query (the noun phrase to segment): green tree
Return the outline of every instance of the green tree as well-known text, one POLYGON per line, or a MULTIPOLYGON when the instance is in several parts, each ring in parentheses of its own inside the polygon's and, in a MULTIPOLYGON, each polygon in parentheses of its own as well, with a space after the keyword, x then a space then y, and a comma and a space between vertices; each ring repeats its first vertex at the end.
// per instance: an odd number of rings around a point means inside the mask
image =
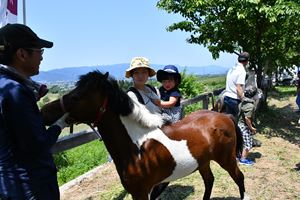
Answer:
POLYGON ((251 56, 251 64, 256 66, 256 72, 258 76, 258 85, 261 85, 262 74, 269 74, 277 70, 291 67, 294 65, 299 65, 300 55, 300 0, 160 0, 157 4, 158 8, 166 10, 169 13, 175 13, 180 15, 184 18, 181 22, 174 23, 167 28, 168 31, 180 30, 192 33, 186 42, 204 45, 211 52, 214 59, 219 57, 220 52, 236 53, 237 54, 241 51, 248 51, 251 56))

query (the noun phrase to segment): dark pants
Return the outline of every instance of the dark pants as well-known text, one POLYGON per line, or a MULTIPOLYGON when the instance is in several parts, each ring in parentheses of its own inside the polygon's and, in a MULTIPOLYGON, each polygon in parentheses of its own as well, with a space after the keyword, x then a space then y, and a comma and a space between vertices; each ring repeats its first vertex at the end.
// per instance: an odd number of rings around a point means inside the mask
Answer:
POLYGON ((48 181, 44 183, 41 183, 37 185, 34 185, 34 193, 36 197, 37 200, 59 200, 60 198, 59 187, 56 179, 51 180, 53 181, 48 181))
POLYGON ((54 173, 46 179, 40 179, 36 180, 33 178, 30 179, 25 171, 18 171, 18 173, 10 168, 3 168, 2 171, 6 172, 2 174, 0 168, 0 200, 59 200, 60 198, 59 190, 56 173, 54 173), (13 171, 14 173, 10 172, 13 171))
POLYGON ((241 101, 238 99, 234 99, 230 97, 226 96, 224 98, 225 111, 227 114, 231 114, 237 119, 239 111, 239 105, 241 101))

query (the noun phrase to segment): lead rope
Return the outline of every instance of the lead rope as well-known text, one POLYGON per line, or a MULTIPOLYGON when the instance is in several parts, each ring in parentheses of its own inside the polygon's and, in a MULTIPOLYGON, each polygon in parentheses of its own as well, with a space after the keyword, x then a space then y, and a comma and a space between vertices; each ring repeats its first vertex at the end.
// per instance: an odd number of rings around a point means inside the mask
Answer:
POLYGON ((95 127, 90 124, 88 124, 90 127, 96 134, 99 140, 102 141, 102 137, 99 132, 99 131, 96 130, 95 127))

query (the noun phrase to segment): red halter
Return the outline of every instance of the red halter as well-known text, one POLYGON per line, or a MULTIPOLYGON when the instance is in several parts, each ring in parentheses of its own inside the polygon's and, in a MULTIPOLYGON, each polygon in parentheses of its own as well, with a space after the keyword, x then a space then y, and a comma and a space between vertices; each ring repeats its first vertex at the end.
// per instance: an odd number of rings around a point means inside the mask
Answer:
POLYGON ((103 102, 102 107, 101 105, 96 116, 96 118, 93 123, 93 127, 96 127, 99 123, 101 119, 107 108, 108 99, 106 96, 103 102))

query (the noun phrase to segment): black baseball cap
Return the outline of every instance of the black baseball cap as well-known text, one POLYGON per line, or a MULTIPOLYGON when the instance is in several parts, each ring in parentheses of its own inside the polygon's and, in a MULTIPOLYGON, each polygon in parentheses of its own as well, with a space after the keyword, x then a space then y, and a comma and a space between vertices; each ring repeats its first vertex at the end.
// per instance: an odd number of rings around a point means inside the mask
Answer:
POLYGON ((238 61, 249 61, 249 58, 250 56, 248 52, 241 52, 238 57, 238 61))
POLYGON ((50 48, 53 46, 53 42, 52 42, 39 38, 36 33, 34 33, 28 26, 21 24, 16 24, 8 24, 0 28, 0 46, 4 47, 4 48, 8 46, 11 48, 50 48))

